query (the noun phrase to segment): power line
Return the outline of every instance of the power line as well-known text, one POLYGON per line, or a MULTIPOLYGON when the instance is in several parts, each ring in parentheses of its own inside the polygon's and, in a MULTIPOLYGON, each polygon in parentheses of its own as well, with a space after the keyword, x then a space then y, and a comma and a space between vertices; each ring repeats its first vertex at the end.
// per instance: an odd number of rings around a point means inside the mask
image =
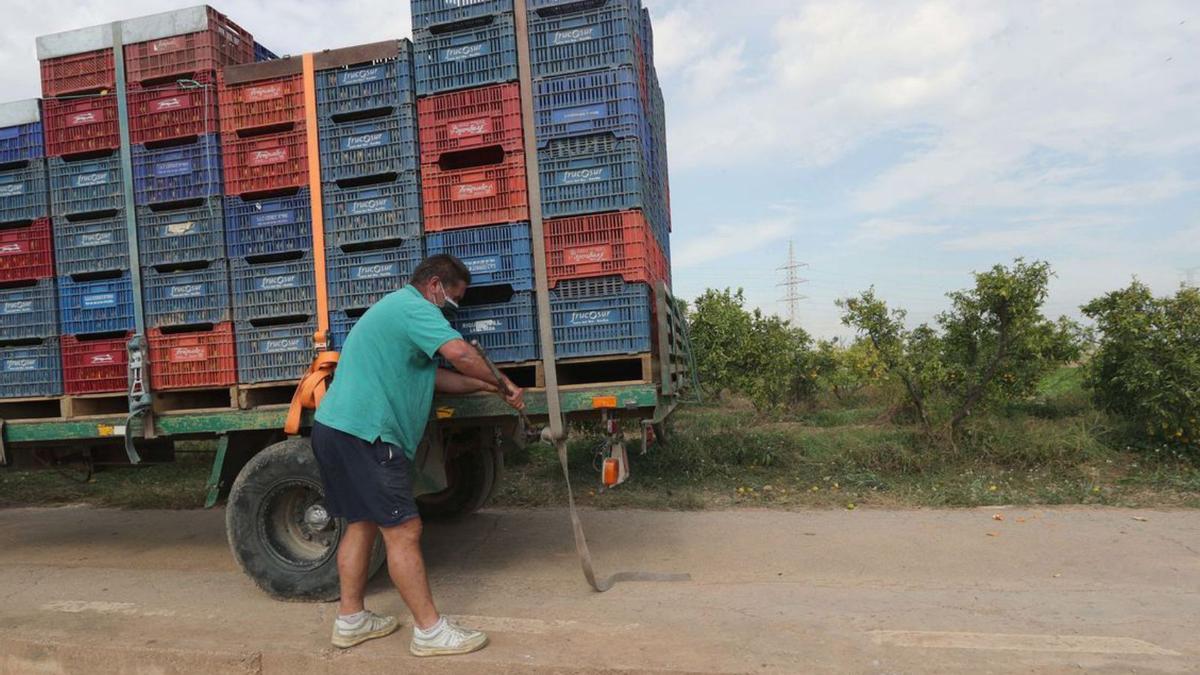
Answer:
POLYGON ((805 268, 808 264, 796 261, 794 249, 794 242, 789 241, 789 248, 787 264, 777 269, 785 273, 785 280, 776 286, 785 288, 785 294, 781 301, 786 304, 789 323, 795 325, 798 319, 799 302, 807 298, 799 292, 800 286, 809 280, 799 276, 799 270, 805 268))

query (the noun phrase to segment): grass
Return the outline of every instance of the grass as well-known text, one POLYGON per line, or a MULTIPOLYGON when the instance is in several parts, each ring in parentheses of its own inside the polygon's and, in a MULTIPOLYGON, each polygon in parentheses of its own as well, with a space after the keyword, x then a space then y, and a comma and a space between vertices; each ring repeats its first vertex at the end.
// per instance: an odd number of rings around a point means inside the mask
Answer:
POLYGON ((206 496, 205 486, 211 465, 211 456, 181 457, 174 463, 128 467, 99 467, 88 482, 79 482, 83 475, 69 470, 68 475, 52 470, 0 470, 0 507, 30 506, 83 503, 103 507, 149 509, 193 509, 202 507, 206 496))

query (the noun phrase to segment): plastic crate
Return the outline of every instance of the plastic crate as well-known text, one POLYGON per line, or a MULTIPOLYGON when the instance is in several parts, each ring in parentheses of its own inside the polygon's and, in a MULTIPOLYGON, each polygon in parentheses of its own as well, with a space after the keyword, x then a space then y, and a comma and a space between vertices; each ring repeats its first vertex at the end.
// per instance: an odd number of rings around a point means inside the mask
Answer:
POLYGON ((367 111, 385 108, 397 108, 413 105, 415 87, 411 47, 406 46, 395 59, 320 71, 315 74, 318 116, 322 122, 335 120, 367 111))
POLYGON ((512 13, 513 9, 513 0, 412 0, 412 25, 414 29, 429 29, 435 26, 462 22, 504 12, 512 13))
POLYGON ((337 351, 342 349, 351 330, 368 308, 354 308, 356 309, 338 311, 330 310, 329 333, 330 349, 337 351))
POLYGON ((50 223, 48 219, 38 219, 29 224, 12 227, 0 226, 0 283, 41 279, 54 276, 54 247, 51 235, 50 223))
POLYGON ((222 195, 223 190, 221 148, 217 135, 204 135, 192 139, 185 144, 154 148, 143 145, 132 147, 132 157, 134 172, 135 203, 140 206, 184 201, 222 195))
POLYGON ((313 336, 316 330, 316 322, 311 318, 299 323, 280 325, 256 326, 248 322, 240 322, 235 325, 237 353, 238 377, 240 383, 252 383, 297 380, 306 372, 313 359, 313 336))
POLYGON ((416 171, 418 164, 415 109, 411 106, 401 106, 386 116, 340 124, 322 123, 319 131, 322 180, 327 182, 350 180, 388 174, 400 174, 416 171))
POLYGON ((156 328, 225 322, 231 320, 231 301, 228 265, 225 260, 216 260, 204 268, 173 271, 160 271, 150 267, 142 270, 146 324, 152 328, 156 328))
POLYGON ((641 29, 641 14, 638 0, 597 0, 589 2, 576 2, 568 0, 550 0, 531 3, 529 11, 529 25, 532 72, 534 78, 628 66, 634 66, 639 73, 642 69, 640 37, 641 29))
POLYGON ((120 142, 117 99, 112 93, 56 100, 48 99, 44 101, 44 112, 46 155, 53 157, 66 156, 120 148, 120 142))
POLYGON ((181 332, 152 328, 147 331, 149 355, 151 389, 156 391, 205 387, 222 387, 234 384, 237 379, 236 350, 232 323, 222 322, 205 330, 181 332))
POLYGON ((46 337, 35 342, 10 345, 0 345, 0 398, 48 397, 62 395, 62 374, 60 344, 57 337, 46 337))
POLYGON ((326 244, 337 247, 374 242, 419 237, 422 231, 420 182, 415 172, 396 176, 392 181, 351 188, 340 188, 328 183, 323 186, 323 207, 326 244))
POLYGON ((412 273, 423 258, 422 243, 421 239, 411 239, 393 247, 349 252, 339 249, 330 249, 327 253, 329 307, 333 310, 342 310, 370 307, 385 295, 404 287, 412 273))
POLYGON ((652 132, 639 87, 639 75, 631 66, 614 69, 542 79, 534 82, 534 99, 537 139, 540 148, 555 139, 608 132, 619 138, 639 137, 647 148, 650 144, 652 132))
POLYGON ((34 122, 0 128, 0 164, 5 164, 27 160, 44 158, 44 143, 43 126, 41 122, 34 122))
POLYGON ((0 170, 0 223, 29 223, 48 216, 51 209, 49 195, 46 160, 42 159, 34 159, 0 170))
POLYGON ((523 138, 519 84, 501 84, 491 86, 432 96, 420 99, 418 105, 422 162, 428 164, 436 163, 443 153, 498 144, 506 151, 518 152, 523 150, 523 138))
POLYGON ((133 333, 127 333, 122 335, 97 337, 93 339, 84 339, 71 335, 61 336, 63 376, 63 388, 67 395, 78 395, 127 391, 128 384, 128 357, 127 344, 133 333))
POLYGON ((608 133, 553 141, 539 153, 542 203, 545 217, 549 218, 621 210, 642 209, 651 204, 651 186, 641 146, 637 139, 617 140, 608 133))
POLYGON ((53 277, 15 286, 0 287, 0 342, 49 337, 59 335, 55 283, 53 277))
POLYGON ((135 145, 208 134, 218 134, 220 130, 218 114, 218 95, 213 76, 207 74, 196 78, 196 85, 175 82, 141 88, 131 88, 127 94, 130 122, 131 140, 135 145))
POLYGON ((533 292, 515 292, 507 302, 461 307, 450 324, 468 341, 477 340, 485 349, 490 359, 497 363, 513 363, 533 360, 539 357, 538 332, 533 292))
POLYGON ((54 221, 55 266, 58 276, 76 275, 129 269, 130 265, 127 229, 123 211, 114 215, 96 220, 75 221, 59 218, 54 221))
POLYGON ((417 95, 423 96, 517 80, 517 65, 514 20, 511 13, 482 17, 462 29, 449 32, 434 32, 422 29, 414 31, 417 95))
POLYGON ((199 204, 182 208, 161 211, 141 206, 137 210, 140 264, 144 266, 157 266, 226 258, 223 203, 221 197, 210 197, 199 204))
POLYGON ((256 41, 253 44, 254 62, 259 62, 273 60, 279 58, 275 53, 256 41))
POLYGON ((650 287, 644 284, 627 284, 619 277, 562 281, 551 293, 551 310, 556 357, 563 358, 643 353, 651 351, 653 297, 650 287))
POLYGON ((422 170, 422 185, 425 231, 430 232, 484 225, 525 221, 529 220, 524 154, 520 152, 505 153, 502 163, 446 171, 438 165, 425 165, 422 170))
POLYGON ((179 76, 213 72, 224 66, 254 61, 254 43, 251 34, 211 8, 207 8, 208 19, 207 30, 130 44, 123 47, 128 82, 141 83, 179 76))
POLYGON ((307 144, 305 132, 301 129, 282 133, 242 138, 235 136, 223 136, 222 141, 223 163, 226 192, 233 195, 254 194, 308 186, 307 144))
POLYGON ((548 282, 552 288, 563 280, 620 275, 626 282, 642 282, 651 284, 660 280, 670 282, 670 267, 643 212, 635 211, 622 212, 545 220, 545 232, 548 282))
POLYGON ((288 124, 301 125, 305 120, 304 87, 302 76, 298 74, 234 84, 221 84, 219 88, 220 121, 222 133, 231 134, 242 131, 288 124))
POLYGON ((131 278, 129 271, 123 271, 119 276, 87 280, 77 280, 68 276, 58 277, 61 333, 75 335, 134 330, 134 314, 131 278))
POLYGON ((239 258, 270 255, 292 251, 312 250, 311 205, 308 190, 299 190, 293 194, 254 200, 228 196, 225 200, 225 235, 229 258, 239 258))
POLYGON ((426 255, 450 254, 460 259, 471 273, 471 284, 478 286, 504 284, 511 285, 515 291, 533 290, 533 259, 530 227, 528 223, 511 224, 464 229, 429 234, 426 238, 426 255))
POLYGON ((41 79, 43 96, 47 98, 83 92, 115 89, 115 70, 112 49, 101 49, 83 53, 40 60, 41 79))
POLYGON ((51 192, 51 210, 54 217, 85 215, 119 211, 125 206, 120 156, 114 152, 106 157, 76 161, 69 161, 56 157, 49 158, 49 173, 51 192))
POLYGON ((231 264, 231 285, 234 303, 234 315, 238 322, 294 316, 311 316, 315 313, 316 295, 313 257, 310 251, 298 258, 276 262, 250 263, 243 259, 232 259, 231 264))

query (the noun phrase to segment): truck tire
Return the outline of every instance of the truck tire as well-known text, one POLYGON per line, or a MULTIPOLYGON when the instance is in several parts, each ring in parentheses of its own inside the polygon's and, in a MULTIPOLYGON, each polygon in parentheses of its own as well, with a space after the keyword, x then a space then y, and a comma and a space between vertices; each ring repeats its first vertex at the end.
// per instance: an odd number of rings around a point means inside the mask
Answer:
MULTIPOLYGON (((309 438, 293 438, 271 445, 251 458, 239 473, 231 489, 226 509, 227 536, 234 557, 243 572, 271 597, 287 601, 334 601, 340 594, 335 552, 345 526, 342 520, 328 518, 323 509, 323 488, 309 438)), ((369 569, 372 576, 382 567, 385 557, 381 539, 376 541, 369 569)))
POLYGON ((476 437, 460 437, 456 440, 447 439, 446 473, 448 486, 442 491, 417 497, 418 508, 422 518, 428 520, 446 519, 468 515, 484 507, 492 496, 499 482, 499 476, 502 465, 502 456, 488 441, 488 434, 476 437), (451 447, 452 442, 459 447, 451 447))

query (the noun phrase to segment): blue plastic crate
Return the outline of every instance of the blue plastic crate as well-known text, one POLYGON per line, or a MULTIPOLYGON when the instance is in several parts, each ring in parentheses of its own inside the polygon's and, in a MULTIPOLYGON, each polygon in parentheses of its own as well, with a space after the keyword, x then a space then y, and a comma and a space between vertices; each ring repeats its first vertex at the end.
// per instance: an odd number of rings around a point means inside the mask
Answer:
POLYGON ((176 202, 221 195, 223 191, 221 145, 217 135, 209 134, 200 136, 188 144, 149 149, 144 145, 133 145, 132 156, 134 171, 135 201, 138 206, 176 202))
POLYGON ((14 287, 0 288, 0 341, 6 341, 57 336, 59 332, 55 279, 47 278, 25 285, 14 287))
POLYGON ((634 68, 628 66, 582 74, 573 74, 534 81, 534 97, 537 141, 541 148, 553 139, 608 132, 619 138, 636 137, 641 139, 644 146, 650 147, 652 133, 649 120, 640 92, 639 75, 634 68))
POLYGON ((357 308, 349 310, 330 310, 329 332, 330 348, 335 351, 343 349, 347 337, 353 327, 365 312, 367 308, 357 308))
POLYGON ((316 297, 313 255, 310 250, 301 257, 277 262, 249 263, 243 259, 232 259, 231 264, 231 278, 235 320, 246 321, 294 316, 311 316, 315 313, 316 297))
POLYGON ((4 164, 28 160, 44 158, 43 126, 41 122, 33 122, 24 124, 0 128, 0 164, 4 164))
POLYGON ((321 122, 319 132, 322 181, 333 182, 389 174, 400 174, 417 171, 418 162, 415 106, 403 106, 392 110, 387 116, 339 124, 321 122))
POLYGON ((323 207, 326 243, 336 247, 382 241, 420 237, 422 229, 420 178, 414 171, 399 175, 389 182, 350 188, 340 188, 335 184, 324 184, 323 189, 323 207))
POLYGON ((299 250, 312 250, 311 207, 308 189, 303 189, 292 195, 254 200, 247 200, 237 196, 225 197, 225 221, 227 250, 230 258, 237 258, 266 255, 299 250))
POLYGON ((447 33, 437 33, 418 29, 414 34, 417 87, 417 95, 422 96, 517 80, 517 67, 514 22, 511 14, 487 16, 485 24, 447 33))
POLYGON ((253 41, 253 53, 255 62, 274 60, 279 58, 275 53, 256 41, 253 41))
POLYGON ((653 298, 650 286, 640 283, 626 283, 619 277, 603 277, 599 278, 561 281, 551 292, 551 310, 556 357, 562 358, 645 353, 651 351, 652 317, 653 298))
POLYGON ((415 99, 415 82, 413 69, 412 42, 402 39, 400 53, 395 59, 320 71, 315 74, 316 82, 318 115, 321 122, 331 121, 335 118, 388 107, 395 108, 414 105, 415 99))
POLYGON ((513 0, 412 0, 412 23, 413 29, 427 30, 433 27, 475 20, 494 14, 513 11, 513 0))
POLYGON ((55 250, 55 268, 58 276, 65 276, 130 269, 129 250, 125 214, 121 212, 95 220, 70 221, 65 218, 55 218, 52 225, 55 250))
POLYGON ((61 329, 64 334, 77 335, 134 330, 134 314, 131 276, 129 271, 125 271, 118 277, 88 280, 77 280, 66 276, 58 278, 61 329))
POLYGON ((514 291, 533 290, 533 262, 531 232, 528 222, 502 225, 468 228, 431 233, 426 236, 426 255, 449 253, 460 259, 466 265, 472 276, 471 284, 477 286, 506 284, 512 286, 514 291))
POLYGON ((51 211, 45 159, 33 159, 20 164, 0 170, 0 223, 31 221, 49 216, 51 211))
POLYGON ((406 240, 395 247, 348 252, 338 249, 328 249, 327 254, 329 305, 331 310, 342 310, 370 307, 382 297, 403 287, 423 257, 421 239, 406 240))
POLYGON ((594 2, 580 2, 572 0, 544 0, 531 3, 528 11, 533 78, 538 78, 624 66, 642 67, 640 56, 641 13, 638 0, 598 0, 594 2))
POLYGON ((608 133, 553 141, 539 152, 542 203, 544 215, 548 218, 622 210, 642 209, 651 203, 651 184, 641 143, 635 138, 617 140, 608 133))
POLYGON ((120 210, 125 205, 121 171, 120 155, 114 152, 107 157, 74 161, 66 161, 58 156, 49 158, 52 213, 55 217, 88 214, 120 210))
POLYGON ((508 302, 464 307, 458 309, 451 324, 468 341, 477 340, 485 348, 490 359, 497 363, 514 363, 535 360, 539 355, 538 331, 533 293, 528 291, 514 293, 508 302))
POLYGON ((62 382, 61 355, 58 337, 46 337, 35 343, 0 346, 0 398, 18 398, 27 397, 58 396, 63 393, 62 382))
POLYGON ((305 372, 313 359, 313 336, 316 330, 315 319, 310 318, 302 322, 284 325, 257 326, 248 322, 235 323, 235 330, 239 383, 279 382, 299 379, 305 372))
POLYGON ((226 260, 216 260, 204 268, 175 271, 160 271, 150 267, 143 269, 143 282, 146 323, 152 328, 226 322, 230 320, 232 313, 228 267, 226 260))
POLYGON ((144 266, 156 266, 226 258, 223 205, 221 197, 210 197, 200 204, 179 209, 156 211, 144 206, 137 209, 140 263, 144 266))

